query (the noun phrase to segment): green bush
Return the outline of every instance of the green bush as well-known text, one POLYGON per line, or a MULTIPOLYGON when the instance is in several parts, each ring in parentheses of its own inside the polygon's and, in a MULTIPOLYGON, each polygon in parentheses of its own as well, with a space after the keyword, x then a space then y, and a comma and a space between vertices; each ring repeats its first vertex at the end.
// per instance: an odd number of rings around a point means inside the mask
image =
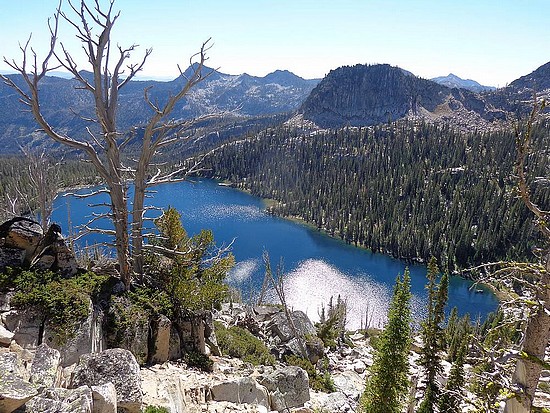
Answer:
POLYGON ((165 407, 153 406, 150 405, 145 408, 144 413, 169 413, 170 411, 166 408, 165 407))
POLYGON ((325 392, 329 393, 336 391, 334 383, 330 374, 326 368, 326 362, 325 365, 325 371, 318 371, 312 363, 308 360, 304 358, 292 355, 287 357, 286 358, 286 362, 291 365, 299 367, 303 369, 307 372, 309 379, 309 385, 313 390, 325 392))
POLYGON ((223 354, 227 354, 233 357, 239 358, 254 365, 274 365, 275 359, 263 342, 253 335, 248 330, 235 326, 226 329, 221 322, 214 322, 217 340, 223 354))
POLYGON ((62 278, 60 274, 49 271, 29 271, 9 269, 0 275, 0 289, 14 288, 16 292, 13 297, 11 303, 15 308, 26 309, 33 309, 42 315, 44 320, 51 326, 57 341, 64 342, 74 333, 74 326, 84 319, 89 315, 89 307, 90 299, 99 293, 109 277, 97 275, 91 272, 82 273, 70 278, 62 278))
POLYGON ((194 367, 198 368, 203 371, 207 372, 211 372, 213 369, 213 361, 206 355, 200 352, 196 351, 192 351, 185 354, 184 359, 189 367, 194 367))

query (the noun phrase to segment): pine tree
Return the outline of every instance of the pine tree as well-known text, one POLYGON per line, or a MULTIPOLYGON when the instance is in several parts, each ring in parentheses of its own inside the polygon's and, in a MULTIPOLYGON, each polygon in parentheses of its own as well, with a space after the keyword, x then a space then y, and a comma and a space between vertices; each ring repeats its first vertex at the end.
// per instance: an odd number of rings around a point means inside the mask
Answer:
POLYGON ((445 340, 445 333, 441 325, 445 318, 444 310, 448 296, 448 275, 444 273, 438 285, 436 282, 439 271, 435 258, 433 256, 429 262, 427 275, 428 279, 427 290, 428 288, 428 311, 427 318, 422 324, 422 336, 424 345, 421 355, 420 363, 424 368, 426 372, 426 389, 423 400, 419 408, 418 413, 434 413, 440 391, 437 380, 437 375, 442 371, 442 367, 440 353, 443 348, 445 340))
POLYGON ((388 316, 388 323, 380 338, 380 342, 374 356, 374 360, 361 402, 362 411, 369 413, 399 413, 402 409, 409 385, 408 375, 409 371, 409 362, 408 358, 411 342, 410 278, 408 268, 402 277, 397 277, 388 316))
POLYGON ((439 411, 443 413, 461 413, 460 405, 463 397, 463 389, 465 382, 464 365, 469 343, 469 337, 465 335, 462 340, 450 372, 446 387, 439 399, 439 411))

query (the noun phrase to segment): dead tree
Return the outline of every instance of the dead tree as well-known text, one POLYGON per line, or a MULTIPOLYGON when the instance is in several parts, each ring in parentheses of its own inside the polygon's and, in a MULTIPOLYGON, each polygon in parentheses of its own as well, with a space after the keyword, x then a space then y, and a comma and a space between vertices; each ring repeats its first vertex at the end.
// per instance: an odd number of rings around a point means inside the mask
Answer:
POLYGON ((179 140, 184 132, 194 121, 172 121, 170 115, 177 103, 188 93, 191 88, 208 76, 202 73, 210 45, 209 40, 202 44, 199 52, 190 59, 192 73, 187 77, 180 68, 180 74, 185 80, 183 86, 162 105, 154 103, 149 97, 149 90, 144 90, 144 98, 153 113, 145 124, 140 153, 135 165, 125 165, 123 151, 133 135, 121 133, 117 125, 117 112, 120 92, 143 67, 153 49, 147 49, 139 63, 130 63, 130 55, 138 46, 134 44, 126 48, 116 45, 111 36, 112 30, 121 12, 113 12, 114 0, 110 0, 105 8, 100 4, 100 0, 81 1, 79 5, 75 5, 69 0, 69 14, 62 10, 61 1, 52 19, 48 21, 51 37, 50 46, 45 58, 40 61, 30 45, 30 39, 21 47, 22 61, 3 59, 7 64, 22 76, 25 86, 20 88, 11 78, 0 75, 4 82, 18 92, 21 102, 28 107, 42 131, 54 141, 84 153, 103 180, 110 199, 110 210, 108 214, 97 214, 85 228, 91 232, 99 232, 113 236, 121 279, 128 289, 134 273, 142 272, 142 253, 144 245, 142 230, 145 210, 144 200, 147 188, 153 185, 182 180, 189 171, 182 167, 165 174, 160 171, 154 174, 149 173, 153 157, 161 149, 179 140), (86 128, 88 139, 82 139, 60 132, 46 118, 41 107, 40 83, 48 73, 61 67, 69 71, 79 84, 78 88, 89 92, 93 97, 95 113, 93 119, 85 119, 94 123, 95 127, 86 128), (58 28, 62 21, 72 27, 81 44, 93 75, 91 79, 85 77, 73 56, 58 39, 58 28), (107 216, 112 220, 114 230, 101 230, 93 227, 92 223, 107 216), (134 184, 133 210, 129 212, 127 208, 128 192, 128 181, 134 184))
MULTIPOLYGON (((521 349, 512 379, 512 388, 513 396, 506 401, 505 413, 527 413, 531 411, 533 401, 543 366, 547 366, 544 359, 547 346, 550 339, 550 251, 546 250, 542 255, 541 264, 538 268, 535 286, 534 306, 528 318, 521 349)), ((533 214, 538 228, 542 234, 546 243, 550 244, 550 212, 539 207, 532 199, 527 173, 526 161, 531 152, 532 136, 536 121, 539 114, 544 108, 544 102, 539 104, 535 99, 534 106, 524 127, 517 126, 515 132, 517 155, 515 168, 517 177, 519 194, 524 203, 533 214)))
POLYGON ((47 232, 49 225, 53 207, 53 202, 57 194, 59 175, 59 170, 60 164, 51 160, 47 155, 45 151, 35 152, 30 148, 21 148, 28 162, 27 170, 30 182, 33 189, 36 194, 36 199, 38 214, 40 217, 40 223, 44 234, 47 232))

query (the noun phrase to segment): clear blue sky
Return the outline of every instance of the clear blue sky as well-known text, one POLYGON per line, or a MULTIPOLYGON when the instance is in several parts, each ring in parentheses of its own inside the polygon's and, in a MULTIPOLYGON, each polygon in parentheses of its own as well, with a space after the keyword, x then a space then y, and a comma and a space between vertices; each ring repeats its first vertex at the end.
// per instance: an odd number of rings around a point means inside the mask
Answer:
MULTIPOLYGON (((502 86, 550 61, 550 0, 330 0, 217 0, 213 1, 163 0, 116 0, 114 7, 122 12, 113 36, 116 42, 124 46, 137 42, 143 49, 133 54, 137 58, 146 47, 153 47, 153 52, 142 75, 174 78, 178 74, 176 64, 187 66, 189 58, 207 38, 212 37, 214 45, 210 52, 209 66, 219 67, 221 72, 233 74, 246 73, 263 76, 277 69, 287 69, 305 78, 322 77, 336 67, 361 63, 387 63, 401 67, 425 78, 454 73, 463 78, 470 78, 487 85, 502 86)), ((0 0, 0 56, 19 57, 18 42, 25 40, 33 31, 33 45, 40 54, 47 45, 46 19, 55 11, 57 0, 0 0)), ((61 33, 62 40, 70 47, 78 51, 78 45, 73 41, 71 28, 65 25, 61 33)), ((6 71, 7 67, 2 62, 0 70, 6 71)))

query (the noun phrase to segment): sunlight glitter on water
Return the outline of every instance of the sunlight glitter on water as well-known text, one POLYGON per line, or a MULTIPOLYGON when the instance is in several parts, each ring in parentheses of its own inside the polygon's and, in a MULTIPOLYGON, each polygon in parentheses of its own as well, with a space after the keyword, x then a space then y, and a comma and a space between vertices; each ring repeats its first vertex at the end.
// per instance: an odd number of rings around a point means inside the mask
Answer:
POLYGON ((263 218, 264 214, 259 208, 252 206, 232 204, 233 205, 205 205, 199 210, 187 214, 189 219, 195 219, 206 214, 211 220, 223 220, 230 219, 234 221, 254 221, 263 218))
POLYGON ((227 277, 226 281, 231 284, 241 284, 250 279, 253 274, 259 269, 260 263, 259 259, 250 259, 245 261, 237 262, 234 268, 230 271, 227 277))
MULTIPOLYGON (((332 296, 335 303, 338 295, 347 302, 347 329, 354 330, 365 326, 366 319, 369 327, 381 328, 386 322, 389 303, 392 295, 392 289, 386 285, 375 281, 367 276, 353 278, 341 272, 336 268, 321 260, 309 259, 301 263, 296 269, 285 275, 285 292, 288 305, 295 309, 304 311, 314 322, 319 320, 319 314, 322 304, 326 308, 332 296)), ((414 296, 411 300, 412 313, 420 317, 421 300, 414 296)))

